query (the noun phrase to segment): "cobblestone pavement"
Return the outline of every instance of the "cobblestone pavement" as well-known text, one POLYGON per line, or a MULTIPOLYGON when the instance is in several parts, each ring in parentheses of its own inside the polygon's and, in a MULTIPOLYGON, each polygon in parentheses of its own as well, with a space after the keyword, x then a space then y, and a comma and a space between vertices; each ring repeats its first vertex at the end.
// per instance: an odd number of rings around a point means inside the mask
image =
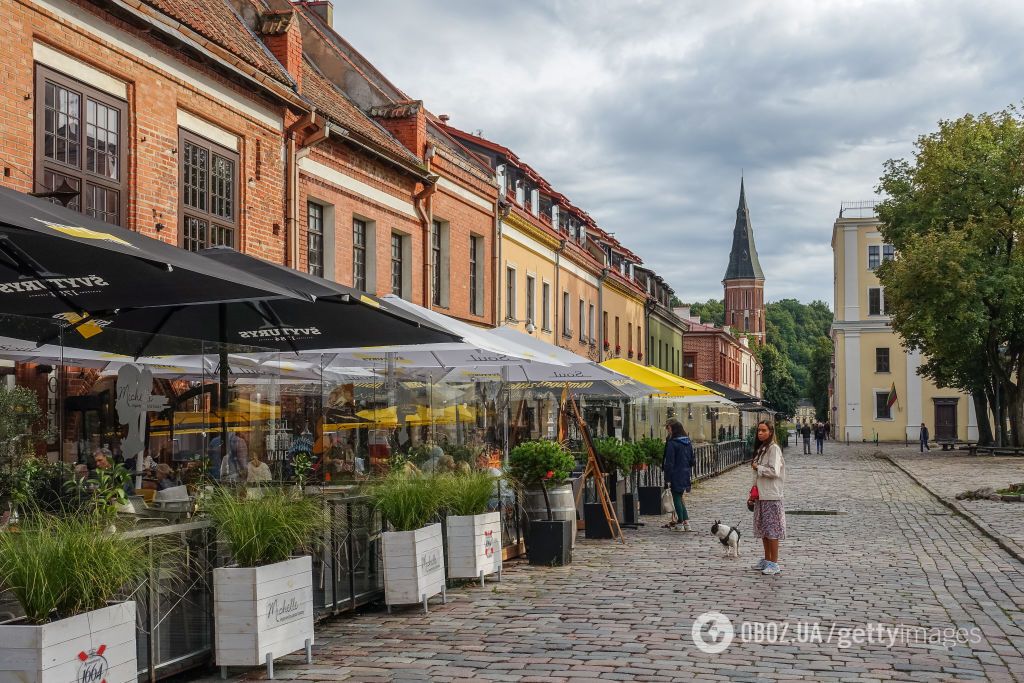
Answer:
MULTIPOLYGON (((571 682, 621 680, 654 681, 790 681, 965 680, 1024 681, 1024 566, 941 504, 887 460, 874 457, 875 446, 840 446, 830 442, 825 456, 787 455, 788 538, 781 546, 782 575, 767 578, 749 569, 761 556, 744 503, 751 472, 745 466, 696 487, 686 503, 699 533, 684 534, 661 529, 656 517, 638 531, 627 531, 628 543, 581 541, 571 567, 546 569, 510 562, 500 584, 451 590, 447 606, 435 605, 428 616, 413 608, 387 615, 381 609, 319 624, 312 667, 293 655, 277 661, 278 679, 374 681, 502 681, 571 682), (837 643, 836 634, 877 623, 934 629, 962 628, 977 641, 964 645, 861 642, 837 643), (714 609, 730 619, 738 635, 724 652, 712 655, 696 649, 690 630, 697 616, 714 609), (740 561, 725 558, 722 548, 707 532, 714 518, 739 525, 746 536, 740 561), (789 622, 788 643, 756 643, 744 638, 743 622, 789 622), (821 624, 821 639, 832 636, 832 643, 796 642, 797 622, 821 624), (839 515, 797 515, 800 511, 835 510, 839 515)), ((243 675, 259 678, 263 672, 254 669, 243 675)))
MULTIPOLYGON (((949 500, 955 500, 955 496, 962 492, 988 486, 999 489, 1024 481, 1024 457, 969 456, 953 454, 919 454, 916 450, 896 448, 886 451, 920 481, 937 494, 949 500)), ((954 502, 1011 544, 1020 557, 1024 557, 1024 503, 1009 503, 985 500, 973 501, 964 500, 954 502)))

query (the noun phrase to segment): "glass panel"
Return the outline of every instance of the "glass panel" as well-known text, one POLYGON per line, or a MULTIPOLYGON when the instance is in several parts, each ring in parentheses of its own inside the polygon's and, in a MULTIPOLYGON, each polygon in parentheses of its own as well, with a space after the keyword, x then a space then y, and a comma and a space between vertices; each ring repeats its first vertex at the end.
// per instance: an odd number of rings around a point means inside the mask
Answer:
POLYGON ((93 100, 87 100, 86 133, 86 171, 114 180, 119 179, 119 149, 118 142, 120 111, 93 100))
POLYGON ((216 155, 212 155, 212 165, 211 184, 210 188, 211 202, 210 212, 216 216, 228 219, 233 218, 234 214, 233 196, 234 190, 234 163, 226 158, 216 155))
POLYGON ((111 224, 119 224, 119 192, 98 185, 86 184, 86 213, 111 224))
POLYGON ((203 148, 186 141, 184 145, 183 155, 184 171, 184 204, 202 211, 207 211, 207 202, 209 167, 209 152, 203 148))
POLYGON ((431 236, 432 274, 432 303, 437 306, 441 306, 441 223, 438 221, 433 221, 431 236))
MULTIPOLYGON (((68 186, 76 190, 81 190, 81 184, 79 179, 46 169, 43 173, 43 183, 45 190, 56 190, 62 186, 63 181, 67 181, 68 186)), ((69 208, 80 211, 81 209, 81 195, 79 194, 65 206, 69 208)), ((61 205, 61 202, 55 198, 50 198, 51 203, 61 205)))
POLYGON ((47 81, 45 85, 44 124, 44 154, 46 158, 75 167, 80 166, 79 149, 79 136, 81 95, 60 85, 47 81))
POLYGON ((307 256, 309 273, 319 276, 323 276, 323 206, 309 201, 307 205, 308 211, 308 243, 307 256))
POLYGON ((362 290, 366 290, 366 222, 357 219, 353 219, 353 286, 357 289, 362 290))
POLYGON ((392 293, 397 296, 401 296, 403 287, 403 271, 402 236, 393 233, 391 237, 391 254, 392 270, 391 275, 392 293))
POLYGON ((232 228, 219 225, 211 225, 210 230, 209 246, 221 246, 234 247, 233 237, 234 231, 232 228))
POLYGON ((186 215, 184 218, 183 235, 183 248, 189 251, 197 252, 206 246, 207 230, 208 224, 204 221, 198 218, 186 215))

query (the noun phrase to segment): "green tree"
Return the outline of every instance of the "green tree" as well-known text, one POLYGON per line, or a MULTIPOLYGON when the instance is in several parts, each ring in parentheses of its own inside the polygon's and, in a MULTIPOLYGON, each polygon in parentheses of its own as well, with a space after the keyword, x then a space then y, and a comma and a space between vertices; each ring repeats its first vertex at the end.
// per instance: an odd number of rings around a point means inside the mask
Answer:
POLYGON ((723 326, 725 317, 724 302, 722 299, 710 299, 705 302, 697 302, 690 305, 691 314, 700 318, 703 323, 719 326, 723 326))
POLYGON ((823 421, 830 420, 828 405, 828 392, 831 376, 831 366, 833 354, 833 343, 829 337, 819 336, 815 341, 810 364, 808 390, 807 395, 814 404, 817 418, 823 421))
POLYGON ((799 396, 797 388, 789 369, 789 360, 770 344, 755 347, 757 354, 762 366, 762 379, 764 399, 768 406, 788 418, 794 416, 799 396))
POLYGON ((886 291, 886 311, 892 318, 892 326, 908 349, 919 349, 926 358, 918 372, 941 386, 953 387, 972 394, 984 432, 988 405, 1002 398, 999 412, 1008 416, 1014 445, 1024 445, 1021 426, 1024 396, 1019 380, 1024 349, 1024 254, 1019 247, 1024 236, 1024 120, 1014 107, 994 114, 968 115, 954 121, 940 121, 938 131, 917 138, 913 160, 889 160, 877 190, 888 197, 877 206, 883 237, 896 248, 899 258, 880 267, 879 278, 886 291))

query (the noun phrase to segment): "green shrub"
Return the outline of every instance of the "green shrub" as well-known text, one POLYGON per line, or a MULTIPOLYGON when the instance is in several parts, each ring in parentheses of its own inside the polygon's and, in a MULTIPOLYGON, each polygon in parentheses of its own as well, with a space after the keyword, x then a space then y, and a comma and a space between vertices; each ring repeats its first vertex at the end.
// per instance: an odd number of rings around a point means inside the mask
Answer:
POLYGON ((660 467, 664 461, 665 444, 664 440, 651 437, 644 437, 634 443, 643 455, 643 464, 660 467))
POLYGON ((475 471, 464 474, 447 474, 436 477, 435 482, 442 490, 444 508, 452 515, 477 515, 487 512, 489 503, 494 493, 494 487, 498 478, 486 471, 475 471))
POLYGON ((566 451, 563 445, 556 441, 539 440, 523 442, 510 451, 509 462, 509 473, 511 477, 524 485, 544 484, 548 486, 556 486, 565 482, 576 466, 576 462, 572 455, 566 451))
POLYGON ((87 515, 61 517, 39 514, 20 526, 17 531, 0 533, 0 591, 10 591, 23 609, 29 622, 40 624, 69 617, 102 608, 124 590, 130 590, 147 575, 149 562, 146 538, 132 538, 120 533, 109 533, 99 518, 87 515))
POLYGON ((216 490, 204 506, 218 531, 227 543, 234 561, 241 567, 253 567, 267 565, 287 560, 297 552, 311 552, 321 543, 321 535, 328 527, 328 518, 319 500, 296 492, 270 487, 260 489, 258 495, 250 494, 243 498, 244 492, 225 487, 216 490))
POLYGON ((369 494, 375 506, 395 531, 412 531, 423 527, 435 520, 444 502, 444 491, 442 486, 438 485, 436 477, 427 477, 416 474, 410 476, 402 472, 394 472, 370 487, 369 494))
POLYGON ((625 473, 629 473, 638 454, 632 443, 628 443, 612 437, 594 439, 594 448, 607 468, 620 470, 625 473))

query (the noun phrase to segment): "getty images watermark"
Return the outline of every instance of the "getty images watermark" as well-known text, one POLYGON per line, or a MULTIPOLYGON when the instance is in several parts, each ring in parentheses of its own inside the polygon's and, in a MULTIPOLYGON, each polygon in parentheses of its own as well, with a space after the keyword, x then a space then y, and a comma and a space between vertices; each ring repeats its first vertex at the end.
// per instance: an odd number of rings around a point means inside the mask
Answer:
POLYGON ((886 647, 911 646, 948 650, 956 646, 974 645, 981 641, 982 635, 979 627, 961 628, 950 627, 937 628, 871 623, 854 627, 816 621, 792 621, 742 622, 736 628, 728 617, 718 612, 705 612, 693 622, 692 635, 694 643, 702 652, 713 654, 724 652, 734 641, 766 645, 816 644, 836 647, 842 649, 863 645, 873 645, 886 647))

